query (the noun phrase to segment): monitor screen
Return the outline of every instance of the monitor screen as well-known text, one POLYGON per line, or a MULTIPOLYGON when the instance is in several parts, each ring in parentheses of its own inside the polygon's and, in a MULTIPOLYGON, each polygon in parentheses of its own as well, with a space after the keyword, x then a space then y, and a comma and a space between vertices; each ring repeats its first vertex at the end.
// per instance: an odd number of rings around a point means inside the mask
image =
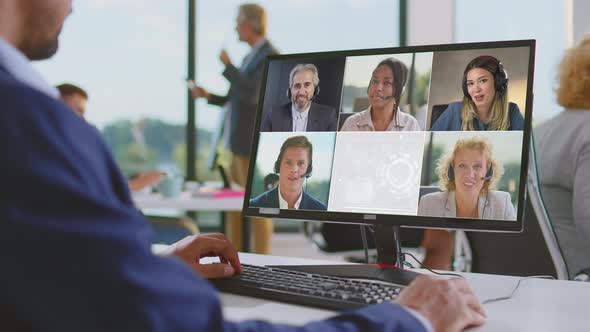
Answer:
POLYGON ((267 60, 256 121, 244 210, 249 216, 265 216, 292 219, 442 228, 503 231, 521 231, 523 223, 525 187, 531 124, 533 71, 535 40, 440 45, 270 56, 267 60), (270 187, 264 180, 270 176, 278 180, 270 187))

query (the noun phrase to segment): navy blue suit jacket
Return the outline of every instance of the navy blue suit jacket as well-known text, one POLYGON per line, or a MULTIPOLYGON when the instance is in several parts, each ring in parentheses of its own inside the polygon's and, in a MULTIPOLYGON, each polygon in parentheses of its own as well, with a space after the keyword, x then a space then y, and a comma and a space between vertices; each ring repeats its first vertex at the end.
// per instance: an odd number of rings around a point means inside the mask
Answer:
MULTIPOLYGON (((337 114, 334 107, 318 104, 312 102, 310 107, 306 131, 310 132, 337 131, 337 114)), ((292 103, 288 103, 275 108, 266 114, 262 123, 260 131, 280 131, 289 132, 293 131, 292 103)))
POLYGON ((264 66, 264 62, 267 56, 279 53, 267 40, 257 51, 253 57, 244 68, 239 69, 232 65, 227 66, 222 74, 230 83, 230 88, 226 96, 221 96, 212 94, 209 100, 210 104, 221 106, 231 101, 230 128, 230 148, 233 153, 245 157, 249 159, 255 119, 264 66))
POLYGON ((97 131, 78 117, 62 103, 16 81, 0 66, 0 184, 0 250, 2 269, 0 279, 0 326, 19 323, 34 330, 58 331, 305 331, 313 329, 324 331, 361 331, 362 327, 376 330, 417 331, 422 329, 417 320, 400 307, 392 304, 368 307, 363 310, 342 315, 331 321, 315 323, 299 328, 256 322, 233 323, 224 321, 218 295, 210 284, 177 259, 154 256, 150 251, 151 232, 147 223, 132 203, 126 182, 97 131))
MULTIPOLYGON (((430 131, 461 131, 462 120, 461 119, 461 112, 462 102, 452 102, 431 127, 430 131)), ((509 102, 509 122, 510 122, 508 130, 524 130, 524 118, 520 112, 517 104, 509 102)), ((487 130, 487 126, 481 122, 478 118, 474 118, 474 126, 476 130, 485 131, 487 130)))
MULTIPOLYGON (((275 208, 279 208, 278 188, 274 188, 250 200, 250 207, 275 208)), ((324 204, 303 191, 302 193, 302 197, 299 208, 301 210, 322 210, 324 211, 328 209, 324 204)))

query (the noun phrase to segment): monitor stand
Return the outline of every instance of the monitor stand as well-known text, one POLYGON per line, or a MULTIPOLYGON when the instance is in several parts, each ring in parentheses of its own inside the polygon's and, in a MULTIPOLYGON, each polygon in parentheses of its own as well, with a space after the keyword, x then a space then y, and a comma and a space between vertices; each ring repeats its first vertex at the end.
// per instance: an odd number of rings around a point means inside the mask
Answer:
POLYGON ((375 241, 378 256, 377 260, 377 264, 351 264, 329 265, 284 265, 268 266, 279 268, 315 274, 320 274, 337 277, 357 279, 370 279, 384 281, 403 286, 407 285, 420 274, 409 270, 403 269, 404 258, 401 249, 401 244, 399 226, 374 225, 375 241))

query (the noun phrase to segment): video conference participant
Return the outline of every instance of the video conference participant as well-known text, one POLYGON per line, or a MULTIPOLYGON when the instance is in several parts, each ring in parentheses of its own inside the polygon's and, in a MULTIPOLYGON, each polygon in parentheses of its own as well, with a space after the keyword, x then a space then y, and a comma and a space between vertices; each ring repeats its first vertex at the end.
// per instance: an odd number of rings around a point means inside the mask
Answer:
POLYGON ((571 277, 590 266, 590 182, 588 178, 590 171, 590 91, 590 35, 587 35, 579 44, 567 51, 559 67, 558 76, 557 101, 565 110, 534 128, 534 134, 539 176, 544 202, 561 247, 571 277))
POLYGON ((462 102, 452 102, 431 127, 431 131, 475 131, 495 130, 500 131, 524 129, 524 120, 516 104, 508 101, 508 75, 502 64, 497 58, 485 54, 470 61, 464 71, 462 84, 463 98, 462 102))
POLYGON ((425 195, 420 199, 418 211, 418 215, 445 217, 451 217, 481 219, 510 220, 516 220, 516 212, 511 200, 510 193, 492 190, 502 175, 503 169, 502 164, 492 157, 492 148, 489 142, 485 139, 477 137, 458 139, 450 156, 440 162, 438 169, 441 191, 425 195))
POLYGON ((304 181, 312 175, 312 156, 313 150, 312 143, 304 136, 295 136, 287 139, 282 145, 277 159, 274 166, 275 173, 279 174, 279 182, 278 186, 250 200, 250 207, 256 207, 290 209, 319 210, 328 210, 325 205, 305 192, 303 188, 304 181))
POLYGON ((393 58, 389 58, 381 61, 373 71, 367 90, 369 105, 368 109, 362 111, 347 118, 340 131, 420 131, 417 120, 412 116, 403 112, 399 108, 399 104, 401 96, 408 78, 408 67, 402 62, 393 58))
POLYGON ((337 131, 337 113, 334 107, 314 103, 313 100, 318 94, 320 90, 319 83, 320 81, 317 67, 313 64, 298 64, 291 71, 289 77, 289 86, 287 89, 287 95, 291 102, 274 108, 266 114, 261 125, 261 131, 291 131, 295 132, 316 131, 337 131))

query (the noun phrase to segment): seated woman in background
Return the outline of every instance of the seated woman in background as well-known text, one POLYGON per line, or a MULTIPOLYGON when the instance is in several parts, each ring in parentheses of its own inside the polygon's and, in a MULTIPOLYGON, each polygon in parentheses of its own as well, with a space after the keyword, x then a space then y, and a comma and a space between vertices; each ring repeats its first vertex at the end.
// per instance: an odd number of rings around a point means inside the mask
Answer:
POLYGON ((373 71, 372 76, 367 91, 369 105, 368 109, 362 111, 347 118, 340 131, 420 131, 417 120, 412 116, 403 112, 399 108, 399 104, 401 96, 408 78, 408 69, 404 63, 394 58, 389 58, 381 61, 373 71))
POLYGON ((457 140, 451 155, 439 163, 438 169, 441 191, 425 195, 420 199, 418 211, 418 215, 428 216, 504 220, 516 220, 516 212, 509 193, 500 191, 492 191, 503 173, 503 166, 492 157, 492 148, 488 141, 482 138, 473 137, 457 140))
POLYGON ((559 68, 557 95, 557 102, 567 110, 546 121, 534 129, 534 135, 540 184, 544 202, 562 250, 571 278, 582 269, 590 267, 590 204, 590 181, 588 181, 590 172, 590 36, 586 36, 578 45, 567 52, 559 68))
POLYGON ((469 62, 465 69, 463 77, 462 88, 464 96, 462 102, 452 102, 431 127, 430 131, 474 131, 497 130, 501 131, 512 130, 524 130, 524 120, 517 105, 508 101, 508 76, 499 60, 491 56, 480 56, 469 62))

